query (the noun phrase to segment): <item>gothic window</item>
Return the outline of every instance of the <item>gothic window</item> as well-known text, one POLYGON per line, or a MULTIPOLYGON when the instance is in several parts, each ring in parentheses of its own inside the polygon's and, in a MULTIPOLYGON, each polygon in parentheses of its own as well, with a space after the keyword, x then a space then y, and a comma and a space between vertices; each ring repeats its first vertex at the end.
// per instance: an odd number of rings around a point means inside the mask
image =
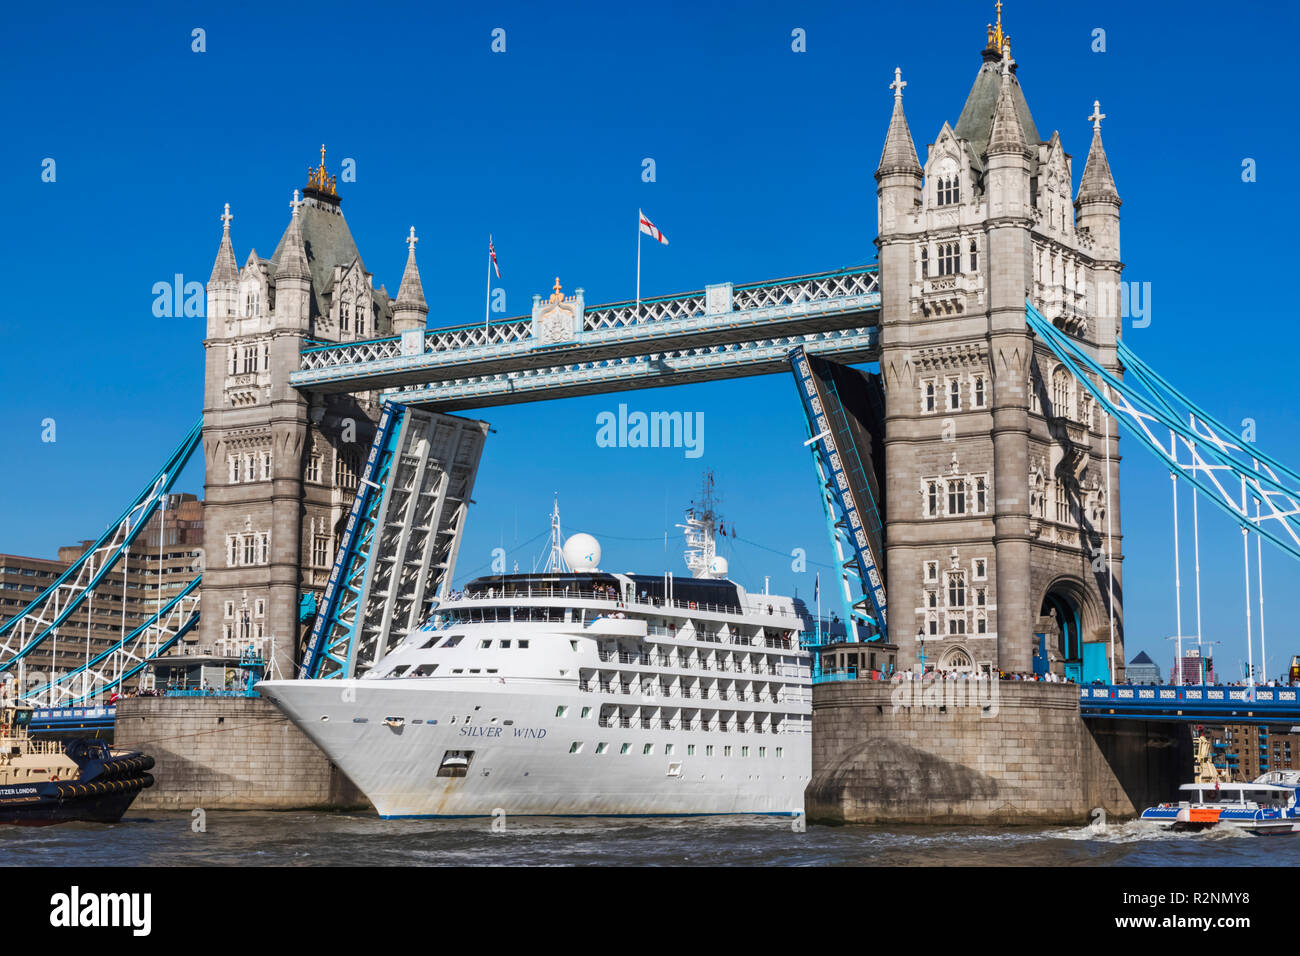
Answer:
POLYGON ((951 572, 948 576, 948 608, 953 609, 963 609, 966 604, 966 586, 964 572, 951 572))
POLYGON ((956 379, 950 379, 947 384, 948 392, 948 410, 956 411, 960 409, 960 380, 956 379))
POLYGON ((1069 373, 1062 367, 1058 367, 1052 378, 1052 399, 1054 416, 1073 417, 1071 404, 1071 385, 1069 373))
POLYGON ((356 470, 349 456, 341 451, 336 454, 335 471, 335 485, 345 489, 354 489, 357 483, 356 470))
POLYGON ((269 564, 269 532, 263 532, 258 535, 258 564, 269 564))
POLYGON ((986 479, 978 476, 975 480, 975 509, 976 513, 982 514, 986 512, 987 508, 987 496, 986 479))
POLYGON ((921 274, 922 278, 928 277, 928 247, 922 247, 920 251, 920 256, 921 274))
POLYGON ((927 483, 926 508, 926 517, 935 517, 939 512, 939 499, 938 482, 932 480, 927 483))
POLYGON ((927 597, 927 607, 932 608, 938 608, 938 591, 931 589, 926 591, 927 597))
POLYGON ((971 272, 978 272, 978 247, 977 240, 971 238, 969 245, 970 267, 971 272))
POLYGON ((245 565, 253 565, 256 560, 256 535, 248 534, 243 535, 243 559, 242 563, 245 565))
POLYGON ((263 451, 261 454, 261 462, 262 466, 261 475, 262 480, 270 480, 272 476, 271 473, 271 451, 263 451))
POLYGON ((987 633, 987 620, 985 614, 978 614, 976 622, 976 633, 983 634, 987 633))
POLYGON ((312 562, 313 566, 323 568, 329 566, 329 536, 319 534, 314 536, 313 543, 312 562))
POLYGON ((322 459, 320 454, 311 454, 306 471, 305 480, 310 482, 319 483, 321 480, 321 467, 322 459))
POLYGON ((1038 413, 1041 411, 1040 406, 1039 394, 1041 387, 1041 382, 1037 369, 1033 368, 1030 373, 1029 386, 1031 411, 1038 413))
POLYGON ((233 619, 234 613, 234 605, 233 601, 225 601, 223 608, 223 616, 227 619, 233 619))
POLYGON ((257 352, 256 346, 246 346, 243 350, 243 372, 246 374, 256 372, 257 352))
POLYGON ((978 588, 975 593, 976 595, 976 605, 979 607, 986 607, 986 588, 978 588))
POLYGON ((227 563, 228 567, 233 567, 238 565, 239 561, 239 537, 236 535, 227 535, 227 542, 228 546, 227 553, 227 563))
POLYGON ((925 581, 938 581, 938 562, 934 561, 927 561, 925 564, 925 581))
POLYGON ((1056 521, 1067 524, 1070 520, 1070 508, 1067 494, 1064 482, 1057 481, 1055 485, 1056 521))
POLYGON ((937 205, 943 205, 955 204, 960 202, 960 181, 958 175, 950 175, 937 178, 937 205))
POLYGON ((234 375, 238 373, 239 349, 231 347, 230 352, 230 361, 229 374, 234 375))
POLYGON ((943 276, 960 274, 960 246, 958 242, 939 244, 939 275, 943 276))
POLYGON ((936 409, 936 383, 933 380, 924 382, 924 412, 934 412, 936 409))
POLYGON ((262 347, 262 370, 266 371, 270 369, 269 352, 269 344, 264 343, 262 347))
POLYGON ((986 578, 986 563, 985 559, 980 558, 974 560, 974 579, 978 580, 982 580, 986 578))
POLYGON ((255 608, 254 613, 256 617, 265 617, 265 599, 260 598, 255 600, 255 608))
POLYGON ((340 325, 340 331, 348 331, 350 324, 349 305, 345 302, 341 304, 340 325))
POLYGON ((938 620, 936 614, 930 614, 928 617, 928 633, 932 636, 937 636, 938 632, 938 620))
POLYGON ((228 473, 229 483, 233 484, 241 482, 241 458, 237 455, 232 455, 228 457, 228 473))
POLYGON ((244 455, 244 480, 251 482, 257 480, 255 465, 255 457, 251 454, 244 455))
POLYGON ((358 300, 355 305, 355 332, 358 337, 362 336, 365 332, 366 320, 366 309, 363 301, 358 300))
POLYGON ((980 408, 986 407, 986 385, 984 375, 976 375, 973 381, 973 403, 975 407, 980 408))
POLYGON ((964 635, 966 632, 966 619, 964 614, 952 615, 950 613, 948 621, 950 635, 964 635))
POLYGON ((948 516, 960 515, 965 513, 966 493, 966 483, 964 479, 953 479, 948 482, 948 516))

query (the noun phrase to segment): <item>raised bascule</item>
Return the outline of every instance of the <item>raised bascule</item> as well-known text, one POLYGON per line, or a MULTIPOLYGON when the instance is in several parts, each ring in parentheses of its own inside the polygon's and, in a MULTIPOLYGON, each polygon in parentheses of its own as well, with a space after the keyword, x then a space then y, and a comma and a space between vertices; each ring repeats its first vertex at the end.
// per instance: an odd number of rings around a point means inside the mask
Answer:
POLYGON ((1073 161, 1059 133, 1041 137, 1022 89, 999 6, 974 81, 954 126, 943 122, 921 163, 904 111, 902 69, 894 69, 893 106, 877 171, 877 263, 770 281, 714 284, 683 294, 589 306, 581 288, 535 297, 530 315, 457 324, 457 317, 428 313, 411 229, 398 295, 376 286, 353 241, 324 153, 291 203, 288 225, 270 257, 236 258, 228 205, 208 289, 203 421, 85 558, 0 632, 0 671, 25 668, 123 551, 201 440, 205 463, 205 566, 200 579, 133 635, 94 651, 78 673, 33 688, 44 707, 81 703, 126 684, 150 657, 196 635, 203 644, 275 638, 273 671, 285 676, 356 677, 379 661, 449 589, 488 424, 460 414, 492 406, 755 375, 792 373, 809 429, 788 437, 790 452, 809 455, 839 573, 828 591, 843 628, 809 638, 818 665, 811 814, 833 819, 903 819, 900 801, 922 807, 914 818, 1026 819, 1079 809, 1060 795, 1074 786, 1079 806, 1133 807, 1149 797, 1126 783, 1124 748, 1166 732, 1125 720, 1124 742, 1090 739, 1069 684, 1004 690, 1004 708, 1025 723, 1022 754, 1008 756, 978 713, 956 731, 927 706, 889 707, 889 684, 854 679, 885 662, 947 674, 1050 673, 1082 683, 1122 679, 1124 655, 1119 432, 1122 427, 1239 524, 1300 558, 1300 474, 1235 437, 1121 343, 1119 199, 1102 142, 1100 105, 1093 101, 1089 151, 1075 192, 1073 161), (935 794, 891 793, 882 780, 923 777, 938 765, 960 813, 942 817, 935 794), (1030 777, 1047 766, 1062 770, 1049 796, 1030 777))

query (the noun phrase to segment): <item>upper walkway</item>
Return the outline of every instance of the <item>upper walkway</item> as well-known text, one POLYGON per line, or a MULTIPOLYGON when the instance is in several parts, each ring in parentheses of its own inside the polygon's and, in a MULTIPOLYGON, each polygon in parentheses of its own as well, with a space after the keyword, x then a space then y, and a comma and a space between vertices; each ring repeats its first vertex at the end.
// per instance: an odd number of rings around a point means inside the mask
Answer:
POLYGON ((607 304, 586 307, 581 293, 562 299, 563 323, 549 322, 556 302, 535 297, 532 315, 429 330, 356 343, 311 345, 302 350, 300 369, 289 376, 293 387, 314 392, 384 391, 404 404, 453 410, 787 371, 789 349, 802 345, 808 352, 850 363, 868 361, 877 357, 880 293, 875 263, 833 271, 742 285, 723 283, 685 294, 607 304))

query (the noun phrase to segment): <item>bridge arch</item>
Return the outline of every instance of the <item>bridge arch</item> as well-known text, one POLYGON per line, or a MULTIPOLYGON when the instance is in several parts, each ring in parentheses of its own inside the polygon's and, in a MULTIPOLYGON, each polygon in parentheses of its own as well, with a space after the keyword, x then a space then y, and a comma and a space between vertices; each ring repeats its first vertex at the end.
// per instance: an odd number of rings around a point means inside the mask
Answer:
POLYGON ((1039 602, 1040 623, 1047 617, 1049 657, 1062 661, 1066 677, 1082 680, 1083 648, 1084 639, 1105 623, 1103 610, 1083 581, 1074 576, 1062 575, 1052 580, 1042 591, 1039 602))

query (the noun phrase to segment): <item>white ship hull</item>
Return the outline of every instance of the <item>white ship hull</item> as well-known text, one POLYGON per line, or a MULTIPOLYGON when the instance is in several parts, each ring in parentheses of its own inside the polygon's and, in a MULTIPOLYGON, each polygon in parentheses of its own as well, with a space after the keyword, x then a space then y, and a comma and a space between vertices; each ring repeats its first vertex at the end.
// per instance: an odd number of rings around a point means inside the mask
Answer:
POLYGON ((384 818, 510 815, 621 815, 802 814, 803 796, 811 774, 811 737, 807 732, 758 734, 600 726, 591 695, 578 694, 570 681, 422 678, 389 680, 300 680, 263 682, 258 687, 354 782, 384 818), (463 776, 439 775, 448 752, 472 752, 463 776))

